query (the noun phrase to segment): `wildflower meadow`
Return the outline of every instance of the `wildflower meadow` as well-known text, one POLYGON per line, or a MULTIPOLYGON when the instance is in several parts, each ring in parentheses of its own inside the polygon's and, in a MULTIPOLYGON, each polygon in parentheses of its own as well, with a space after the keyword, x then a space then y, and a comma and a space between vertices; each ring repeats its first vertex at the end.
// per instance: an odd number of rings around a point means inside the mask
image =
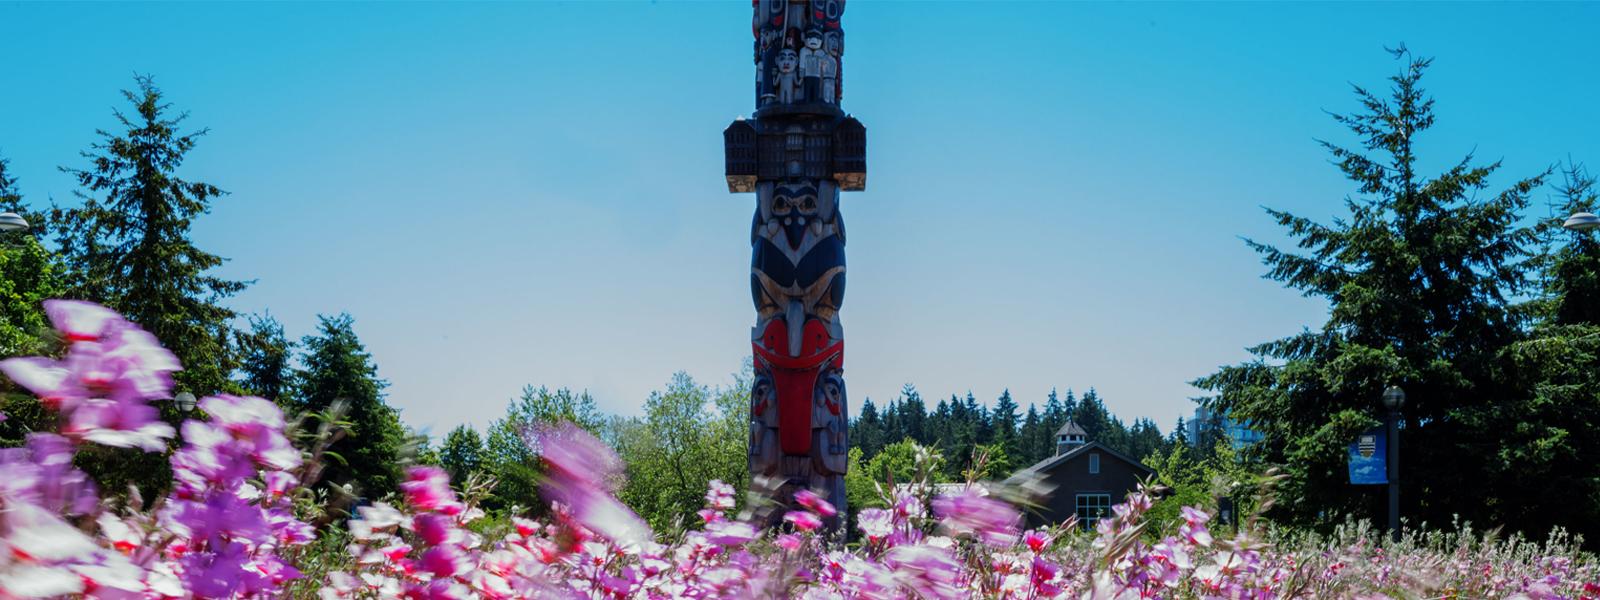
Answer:
POLYGON ((1073 521, 1024 529, 1024 514, 998 484, 976 480, 938 494, 927 480, 877 489, 885 506, 844 514, 817 495, 803 490, 786 513, 753 497, 741 499, 729 483, 712 481, 697 522, 672 531, 655 531, 615 497, 622 466, 610 447, 569 422, 527 428, 524 441, 546 466, 540 488, 549 505, 491 513, 480 506, 484 482, 454 482, 439 467, 411 466, 393 497, 365 499, 349 511, 329 511, 309 489, 330 457, 325 450, 339 428, 300 419, 290 423, 275 402, 256 397, 210 396, 197 402, 202 415, 174 428, 160 420, 154 402, 168 398, 180 363, 154 336, 104 306, 54 299, 44 309, 66 345, 64 356, 6 359, 0 369, 59 417, 56 430, 32 432, 23 447, 0 451, 0 598, 570 598, 1083 598, 1087 599, 1462 598, 1600 599, 1600 563, 1559 530, 1541 544, 1458 525, 1448 530, 1409 530, 1395 543, 1357 521, 1324 535, 1275 528, 1253 517, 1217 529, 1213 513, 1184 505, 1169 529, 1157 526, 1149 511, 1167 499, 1157 486, 1141 486, 1090 528, 1073 521), (165 454, 172 470, 171 489, 158 499, 104 489, 74 465, 74 458, 99 446, 165 454))

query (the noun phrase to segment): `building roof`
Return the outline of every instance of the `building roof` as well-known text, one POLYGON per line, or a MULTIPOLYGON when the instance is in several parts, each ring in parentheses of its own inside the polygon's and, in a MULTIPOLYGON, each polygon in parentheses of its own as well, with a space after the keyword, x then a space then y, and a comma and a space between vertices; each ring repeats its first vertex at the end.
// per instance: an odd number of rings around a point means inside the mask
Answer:
POLYGON ((1058 429, 1055 435, 1059 436, 1064 435, 1071 435, 1086 436, 1086 431, 1074 422, 1069 420, 1058 429))
POLYGON ((1088 442, 1067 452, 1047 458, 1012 475, 1008 480, 1030 475, 1051 471, 1068 462, 1094 449, 1121 460, 1150 475, 1155 475, 1154 470, 1137 461, 1126 456, 1098 442, 1088 442))

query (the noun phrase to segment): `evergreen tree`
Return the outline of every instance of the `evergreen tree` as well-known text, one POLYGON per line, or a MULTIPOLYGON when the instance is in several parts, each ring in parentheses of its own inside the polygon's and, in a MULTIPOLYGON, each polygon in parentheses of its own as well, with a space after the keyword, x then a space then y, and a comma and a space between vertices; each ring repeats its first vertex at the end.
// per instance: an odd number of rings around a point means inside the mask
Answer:
POLYGON ((248 393, 273 400, 284 406, 297 407, 291 396, 291 386, 293 375, 290 360, 294 345, 286 336, 282 325, 269 314, 249 316, 250 331, 237 333, 236 345, 240 352, 239 375, 239 385, 248 393))
POLYGON ((1019 464, 1023 466, 1034 464, 1046 456, 1044 443, 1048 438, 1048 434, 1041 435, 1043 427, 1039 413, 1035 405, 1030 403, 1019 432, 1021 454, 1019 464))
POLYGON ((863 457, 868 458, 876 455, 886 443, 884 433, 883 423, 878 414, 876 407, 870 398, 866 398, 862 406, 860 416, 853 422, 849 436, 855 447, 861 449, 863 457))
POLYGON ((920 395, 912 385, 908 383, 903 387, 899 404, 899 415, 904 434, 920 444, 927 444, 929 439, 924 428, 926 420, 926 407, 920 395))
MULTIPOLYGON (((1600 243, 1592 232, 1562 232, 1559 218, 1540 224, 1545 247, 1534 263, 1540 269, 1544 302, 1534 304, 1548 321, 1561 325, 1600 324, 1600 243)), ((1600 189, 1595 178, 1580 164, 1569 164, 1562 172, 1562 181, 1555 184, 1562 215, 1600 210, 1600 189)))
POLYGON ((1180 416, 1178 419, 1174 429, 1169 435, 1167 444, 1169 447, 1178 446, 1190 446, 1191 442, 1188 435, 1187 428, 1187 424, 1184 418, 1180 416))
POLYGON ((986 407, 979 404, 970 390, 965 398, 966 416, 970 423, 962 429, 971 433, 971 442, 973 446, 985 445, 991 442, 993 437, 993 428, 988 416, 986 407))
POLYGON ((123 92, 135 113, 114 112, 124 132, 98 131, 102 140, 81 155, 92 163, 88 169, 62 169, 77 179, 82 206, 74 208, 54 208, 50 217, 62 257, 69 268, 69 295, 105 303, 152 333, 179 358, 185 368, 176 374, 178 388, 201 395, 225 390, 233 368, 230 321, 236 314, 219 303, 246 288, 247 282, 224 279, 212 273, 225 259, 199 249, 188 238, 194 218, 208 211, 213 200, 224 193, 214 185, 181 179, 177 172, 206 129, 184 132, 177 129, 187 115, 169 116, 170 107, 150 77, 137 76, 137 90, 123 92))
POLYGON ((1088 441, 1095 441, 1109 444, 1111 436, 1111 419, 1106 408, 1099 398, 1097 392, 1091 387, 1081 398, 1075 402, 1075 409, 1072 413, 1071 420, 1084 429, 1088 441))
POLYGON ((1345 472, 1346 447, 1358 432, 1381 422, 1380 394, 1387 385, 1401 385, 1409 395, 1400 434, 1405 483, 1402 512, 1413 523, 1447 523, 1459 518, 1485 524, 1506 522, 1508 505, 1523 510, 1569 502, 1562 493, 1542 496, 1507 487, 1495 474, 1521 415, 1504 409, 1509 390, 1494 378, 1499 350, 1518 337, 1518 328, 1505 304, 1524 282, 1519 263, 1532 234, 1518 227, 1518 213, 1543 176, 1519 180, 1500 193, 1482 194, 1500 164, 1474 166, 1470 155, 1431 179, 1421 174, 1416 140, 1434 125, 1433 101, 1420 86, 1430 60, 1414 58, 1402 48, 1394 54, 1404 64, 1386 99, 1356 86, 1360 111, 1333 117, 1355 135, 1359 148, 1321 142, 1357 190, 1344 204, 1350 215, 1326 224, 1278 210, 1268 211, 1295 241, 1301 253, 1250 241, 1269 269, 1267 276, 1307 295, 1327 299, 1332 309, 1323 327, 1252 347, 1256 360, 1224 368, 1194 383, 1214 394, 1203 402, 1216 413, 1251 422, 1266 438, 1250 448, 1262 458, 1285 466, 1289 479, 1280 487, 1279 510, 1304 521, 1378 515, 1378 497, 1370 489, 1348 485, 1345 472))
POLYGON ((998 399, 990 417, 991 425, 993 432, 993 443, 1005 451, 1006 456, 1013 461, 1021 461, 1024 457, 1022 453, 1022 444, 1017 431, 1018 406, 1006 388, 998 399))
POLYGON ((338 457, 328 463, 323 479, 334 484, 353 484, 356 495, 377 500, 397 489, 402 449, 406 442, 406 433, 395 410, 385 404, 383 390, 388 384, 377 377, 376 367, 353 329, 353 320, 347 313, 335 317, 320 316, 318 334, 304 337, 301 343, 303 368, 296 375, 303 407, 313 411, 323 411, 341 401, 346 407, 345 419, 351 423, 348 436, 334 443, 329 450, 338 457))
MULTIPOLYGON (((1593 269, 1600 267, 1600 245, 1590 232, 1562 232, 1559 218, 1539 224, 1544 244, 1536 259, 1543 295, 1529 303, 1536 323, 1524 340, 1514 343, 1503 352, 1506 380, 1517 392, 1497 402, 1499 414, 1512 415, 1501 428, 1492 463, 1485 466, 1493 486, 1506 491, 1543 489, 1561 490, 1561 496, 1590 501, 1504 501, 1497 503, 1501 518, 1525 531, 1539 534, 1559 525, 1582 536, 1593 546, 1600 534, 1600 486, 1600 439, 1591 433, 1600 429, 1600 347, 1600 278, 1593 269)), ((1568 164, 1556 188, 1562 214, 1594 211, 1599 203, 1595 181, 1580 165, 1568 164)), ((1483 417, 1494 417, 1496 413, 1484 410, 1483 417)))

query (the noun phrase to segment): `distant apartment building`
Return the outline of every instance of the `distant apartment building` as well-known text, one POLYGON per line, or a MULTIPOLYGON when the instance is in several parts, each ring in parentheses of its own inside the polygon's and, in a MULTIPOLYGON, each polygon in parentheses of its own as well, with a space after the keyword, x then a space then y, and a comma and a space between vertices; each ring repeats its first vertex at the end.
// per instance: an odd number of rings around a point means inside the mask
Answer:
POLYGON ((1215 413, 1204 407, 1198 407, 1195 412, 1193 419, 1186 424, 1188 429, 1187 435, 1192 445, 1207 439, 1214 439, 1213 434, 1225 436, 1235 449, 1241 449, 1263 439, 1263 434, 1250 428, 1247 423, 1230 419, 1224 414, 1215 413))

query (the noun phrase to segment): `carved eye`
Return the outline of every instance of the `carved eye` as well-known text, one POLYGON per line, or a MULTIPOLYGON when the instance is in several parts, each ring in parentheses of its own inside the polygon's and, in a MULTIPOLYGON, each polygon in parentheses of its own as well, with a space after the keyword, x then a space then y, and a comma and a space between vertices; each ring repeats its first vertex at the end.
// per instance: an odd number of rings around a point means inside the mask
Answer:
POLYGON ((790 205, 787 198, 781 197, 776 197, 773 199, 771 211, 775 214, 781 215, 789 213, 790 205))
POLYGON ((816 210, 816 204, 813 197, 807 196, 802 202, 800 207, 802 211, 810 212, 816 210))

